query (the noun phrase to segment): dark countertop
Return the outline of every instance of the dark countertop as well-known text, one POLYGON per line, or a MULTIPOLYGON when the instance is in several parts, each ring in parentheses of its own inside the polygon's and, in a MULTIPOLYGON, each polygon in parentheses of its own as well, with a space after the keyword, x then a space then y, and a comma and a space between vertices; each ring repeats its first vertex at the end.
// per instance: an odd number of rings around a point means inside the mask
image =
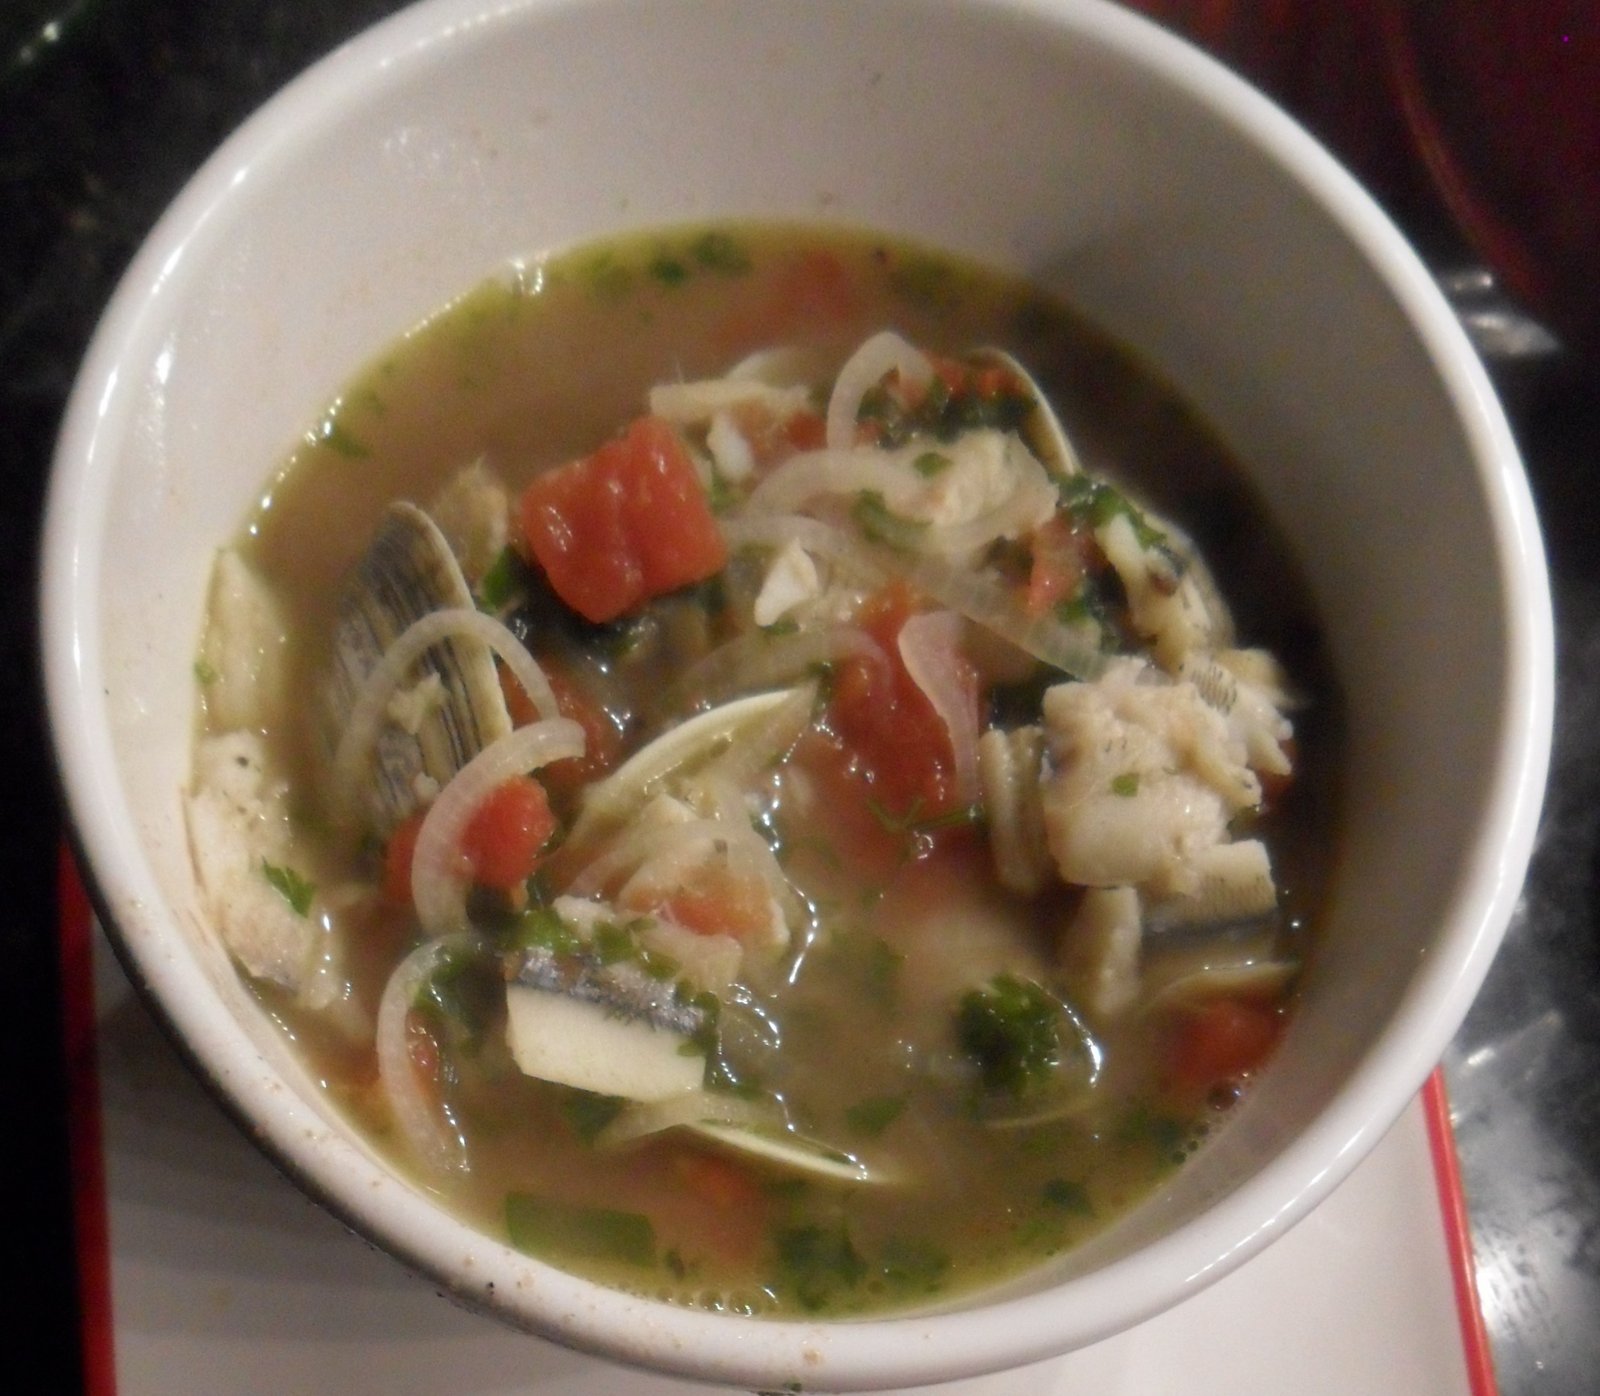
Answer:
MULTIPOLYGON (((67 1153, 53 879, 61 830, 39 704, 34 606, 38 521, 52 442, 75 368, 117 276, 164 206, 223 136, 298 70, 398 4, 390 0, 5 0, 0 26, 0 463, 3 479, 4 656, 0 666, 7 764, 4 860, 9 912, 0 925, 16 1006, 4 1016, 4 1103, 15 1134, 6 1152, 15 1175, 4 1253, 25 1298, 15 1328, 40 1371, 34 1390, 68 1392, 80 1384, 67 1153)), ((1446 1060, 1477 1257, 1479 1286, 1504 1396, 1590 1396, 1600 1367, 1600 953, 1595 888, 1600 861, 1600 548, 1593 547, 1592 481, 1600 470, 1600 375, 1596 364, 1552 347, 1497 296, 1464 295, 1507 402, 1546 530, 1555 597, 1559 686, 1552 771, 1542 828, 1525 894, 1496 965, 1446 1060)), ((1363 105, 1359 144, 1344 149, 1437 268, 1476 270, 1464 241, 1400 149, 1397 123, 1363 105)), ((1205 36, 1337 143, 1350 132, 1324 66, 1300 43, 1295 74, 1272 65, 1278 47, 1249 23, 1294 7, 1244 4, 1190 8, 1233 16, 1225 32, 1205 36)), ((1364 35, 1349 25, 1327 41, 1335 64, 1363 54, 1364 35)))

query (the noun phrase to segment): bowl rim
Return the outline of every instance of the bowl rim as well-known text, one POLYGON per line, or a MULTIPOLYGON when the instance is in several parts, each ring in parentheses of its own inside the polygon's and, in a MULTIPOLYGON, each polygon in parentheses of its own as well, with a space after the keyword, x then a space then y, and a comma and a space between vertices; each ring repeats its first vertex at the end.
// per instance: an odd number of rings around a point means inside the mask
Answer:
POLYGON ((940 1314, 831 1322, 745 1320, 669 1307, 592 1284, 515 1253, 430 1206, 389 1208, 382 1170, 346 1144, 309 1159, 298 1142, 308 1130, 327 1136, 309 1108, 260 1084, 263 1062, 242 1029, 203 995, 200 971, 126 928, 183 933, 161 905, 137 841, 118 825, 117 776, 92 656, 98 643, 97 560, 81 533, 108 448, 101 435, 119 390, 118 368, 162 314, 185 250, 251 167, 274 158, 301 133, 453 33, 481 25, 531 22, 588 0, 423 0, 351 38, 268 99, 194 174, 140 247, 97 328, 68 402, 52 467, 43 534, 41 604, 45 687, 53 744, 81 861, 119 958, 215 1095, 290 1175, 346 1222, 465 1300, 578 1350, 683 1376, 765 1386, 816 1376, 832 1390, 942 1381, 1037 1361, 1126 1328, 1205 1286, 1285 1232, 1338 1184, 1399 1115, 1435 1065, 1479 988, 1514 908, 1532 848, 1549 758, 1554 694, 1554 630, 1539 527, 1514 441, 1487 375, 1436 284, 1402 235, 1336 160, 1283 111, 1217 62, 1141 15, 1100 0, 961 0, 968 7, 1080 33, 1208 109, 1306 192, 1394 299, 1444 390, 1467 442, 1495 547, 1507 627, 1494 776, 1440 945, 1379 1041, 1310 1126, 1247 1183, 1193 1220, 1133 1254, 1047 1290, 940 1314), (498 1272, 500 1251, 538 1281, 520 1294, 504 1284, 488 1299, 481 1285, 498 1272), (463 1278, 460 1256, 474 1257, 473 1279, 463 1278))

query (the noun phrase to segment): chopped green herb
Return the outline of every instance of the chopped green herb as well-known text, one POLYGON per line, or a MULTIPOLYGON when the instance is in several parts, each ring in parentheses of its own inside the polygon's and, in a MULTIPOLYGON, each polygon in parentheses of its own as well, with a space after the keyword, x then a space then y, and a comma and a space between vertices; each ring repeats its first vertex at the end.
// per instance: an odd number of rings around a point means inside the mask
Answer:
POLYGON ((610 922, 603 922, 596 926, 591 941, 601 965, 615 964, 636 957, 638 948, 633 934, 629 927, 610 922))
POLYGON ((926 524, 900 517, 890 510, 883 495, 879 491, 865 490, 859 493, 851 509, 852 519, 868 539, 896 548, 911 548, 926 529, 926 524))
POLYGON ((928 1241, 901 1237, 890 1237, 885 1243, 878 1261, 878 1273, 890 1289, 902 1294, 934 1292, 939 1288, 950 1268, 950 1258, 946 1253, 928 1241))
POLYGON ((799 631, 799 622, 792 617, 785 617, 760 628, 765 635, 776 638, 791 635, 799 631))
POLYGON ((221 675, 212 665, 202 658, 195 661, 193 668, 194 675, 198 683, 203 686, 208 686, 217 682, 221 675))
POLYGON ((563 1093, 561 1105, 563 1116, 578 1138, 586 1144, 592 1144, 601 1131, 614 1120, 627 1103, 620 1098, 574 1089, 563 1093))
POLYGON ((649 274, 662 284, 669 287, 676 287, 686 281, 689 275, 689 269, 681 260, 666 253, 661 253, 652 258, 648 265, 649 274))
POLYGON ((510 546, 502 550, 481 578, 478 589, 478 596, 482 609, 492 614, 500 612, 515 598, 521 589, 522 563, 510 546))
POLYGON ((638 1266, 653 1266, 656 1260, 654 1231, 649 1218, 639 1213, 569 1204, 523 1193, 510 1193, 505 1202, 507 1235, 511 1245, 529 1254, 552 1257, 571 1256, 616 1261, 638 1266))
POLYGON ((278 866, 263 860, 262 865, 263 874, 268 882, 284 899, 295 913, 303 918, 309 915, 315 893, 315 886, 291 868, 278 866))
POLYGON ((1020 1097, 1044 1085, 1063 1057, 1060 1027, 1063 1010, 1061 1002, 1037 983, 1003 974, 995 977, 986 987, 969 991, 959 1002, 956 1021, 957 1038, 963 1052, 978 1064, 984 1088, 1020 1097))
POLYGON ((513 947, 545 949, 555 954, 571 954, 576 952, 582 944, 580 936, 550 907, 537 907, 523 912, 511 926, 510 940, 513 947))
POLYGON ((801 1306, 813 1312, 826 1308, 843 1291, 854 1289, 867 1274, 868 1266, 854 1246, 844 1224, 835 1228, 811 1225, 780 1229, 774 1239, 781 1270, 801 1306))
POLYGON ((917 456, 912 463, 915 470, 926 478, 931 478, 950 468, 953 464, 952 458, 937 451, 928 451, 917 456))
POLYGON ((864 1100, 848 1108, 845 1113, 846 1124, 853 1134, 866 1137, 874 1137, 882 1133, 903 1111, 907 1102, 905 1096, 884 1096, 864 1100))
POLYGON ((326 446, 340 455, 354 459, 366 458, 370 453, 369 448, 348 432, 331 413, 312 434, 312 443, 326 446))
POLYGON ((1110 788, 1113 794, 1122 797, 1132 797, 1137 794, 1141 778, 1137 772, 1124 772, 1113 777, 1110 783, 1110 788))
POLYGON ((1075 519, 1089 523, 1091 527, 1103 526, 1120 513, 1127 517, 1141 546, 1147 549, 1166 546, 1167 541, 1165 533, 1149 524, 1146 516, 1119 491, 1105 482, 1082 474, 1069 477, 1060 483, 1059 492, 1062 502, 1075 519))
POLYGON ((690 245, 689 254, 693 260, 706 269, 727 274, 740 274, 751 270, 751 261, 749 255, 732 235, 719 230, 709 230, 695 239, 690 245))
POLYGON ((1048 1206, 1076 1215, 1091 1216, 1095 1213, 1086 1188, 1082 1182, 1057 1178, 1047 1182, 1043 1189, 1043 1200, 1048 1206))
POLYGON ((633 273, 618 261, 614 254, 605 250, 588 261, 579 270, 579 275, 596 297, 603 300, 613 301, 621 299, 632 290, 633 273))
POLYGON ((1147 1144, 1162 1162, 1175 1164, 1183 1160, 1186 1148, 1196 1136, 1192 1126, 1183 1120, 1154 1110, 1146 1101, 1134 1105, 1123 1119, 1117 1134, 1123 1142, 1147 1144))

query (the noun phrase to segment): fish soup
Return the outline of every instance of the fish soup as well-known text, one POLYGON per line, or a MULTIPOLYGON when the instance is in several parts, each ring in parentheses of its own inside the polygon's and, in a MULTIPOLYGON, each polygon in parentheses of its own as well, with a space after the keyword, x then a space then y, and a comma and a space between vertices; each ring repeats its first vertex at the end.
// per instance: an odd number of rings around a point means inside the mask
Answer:
POLYGON ((1219 442, 1168 388, 1069 310, 1019 281, 915 247, 841 230, 738 225, 662 232, 516 267, 447 308, 356 376, 294 450, 241 535, 219 554, 197 670, 203 709, 187 816, 202 889, 223 942, 339 1107, 395 1165, 485 1232, 562 1267, 668 1302, 755 1315, 845 1315, 936 1303, 1059 1254, 1127 1212, 1222 1124, 1285 1030, 1335 842, 1337 702, 1295 570, 1219 442))

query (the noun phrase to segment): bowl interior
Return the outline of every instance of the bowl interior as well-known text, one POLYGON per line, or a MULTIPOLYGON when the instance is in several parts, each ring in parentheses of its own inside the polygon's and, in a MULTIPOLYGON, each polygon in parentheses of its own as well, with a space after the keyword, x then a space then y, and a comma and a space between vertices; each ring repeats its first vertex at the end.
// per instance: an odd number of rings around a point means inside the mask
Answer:
POLYGON ((794 1375, 821 1387, 928 1380, 1029 1359, 1095 1338, 1171 1302, 1281 1231, 1376 1141, 1435 1060, 1484 973, 1526 861, 1549 731, 1549 627, 1538 542, 1509 438, 1463 340, 1410 254, 1344 176, 1287 121, 1209 63, 1133 17, 1097 4, 698 0, 646 6, 615 0, 483 4, 445 0, 399 16, 299 81, 222 150, 175 205, 133 267, 94 344, 62 438, 47 550, 50 696, 71 805, 100 893, 135 967, 223 1091, 336 1208, 457 1288, 497 1278, 498 1303, 518 1321, 633 1362, 769 1386, 794 1375), (501 264, 630 227, 741 215, 827 219, 902 233, 1029 274, 1067 294, 1178 382, 1224 431, 1296 546, 1324 615, 1350 708, 1347 831, 1325 938, 1293 1032, 1232 1125, 1152 1202, 1055 1271, 1027 1276, 986 1319, 907 1320, 922 1342, 885 1341, 894 1324, 751 1326, 640 1306, 554 1275, 419 1208, 321 1103, 208 936, 197 912, 179 804, 193 728, 193 658, 211 552, 237 528, 296 434, 371 354, 501 264))

